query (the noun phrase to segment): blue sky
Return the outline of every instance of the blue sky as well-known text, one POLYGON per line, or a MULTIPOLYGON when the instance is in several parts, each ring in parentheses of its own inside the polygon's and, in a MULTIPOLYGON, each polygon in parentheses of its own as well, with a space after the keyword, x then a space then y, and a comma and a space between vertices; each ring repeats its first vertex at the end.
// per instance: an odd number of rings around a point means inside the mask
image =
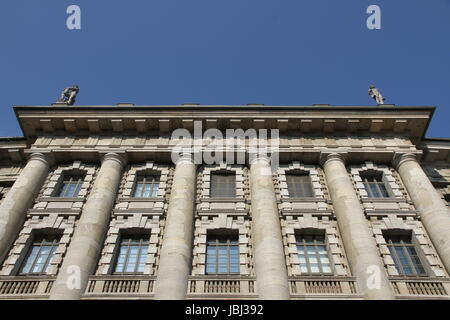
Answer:
POLYGON ((0 0, 0 136, 19 136, 21 132, 12 110, 12 105, 48 105, 56 100, 63 88, 76 83, 81 88, 77 105, 108 105, 126 101, 141 105, 196 103, 207 104, 231 104, 263 103, 267 105, 310 105, 316 103, 328 103, 334 105, 375 105, 367 94, 368 85, 373 83, 380 88, 388 103, 416 106, 429 105, 438 106, 427 137, 450 137, 448 122, 450 112, 450 0, 369 0, 130 0, 126 1, 86 0, 0 0), (66 8, 73 3, 81 7, 82 30, 67 30, 66 25, 66 8), (366 26, 366 8, 373 3, 381 7, 381 30, 369 30, 366 26))

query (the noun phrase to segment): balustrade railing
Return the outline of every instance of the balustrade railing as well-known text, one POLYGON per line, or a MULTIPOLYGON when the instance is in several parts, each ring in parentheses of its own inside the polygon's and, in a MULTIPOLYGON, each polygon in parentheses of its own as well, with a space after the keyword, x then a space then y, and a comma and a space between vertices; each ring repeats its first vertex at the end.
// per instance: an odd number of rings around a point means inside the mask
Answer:
POLYGON ((47 298, 49 294, 54 281, 54 277, 0 277, 0 298, 34 298, 32 299, 41 298, 47 298))
POLYGON ((435 298, 450 298, 450 280, 445 280, 437 278, 430 279, 430 278, 425 279, 423 278, 409 278, 393 277, 390 279, 394 292, 397 297, 412 298, 426 297, 435 298))

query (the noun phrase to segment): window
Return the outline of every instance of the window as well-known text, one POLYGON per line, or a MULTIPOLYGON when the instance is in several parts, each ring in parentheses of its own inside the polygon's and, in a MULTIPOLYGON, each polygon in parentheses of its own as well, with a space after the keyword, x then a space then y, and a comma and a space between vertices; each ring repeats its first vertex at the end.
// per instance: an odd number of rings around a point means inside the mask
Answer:
POLYGON ((134 192, 133 197, 138 198, 144 198, 157 197, 159 187, 160 177, 157 175, 143 175, 137 177, 137 180, 134 192))
POLYGON ((114 273, 143 273, 144 271, 145 264, 147 260, 147 256, 149 245, 149 236, 123 236, 120 241, 120 245, 114 270, 114 273))
POLYGON ((411 234, 407 235, 391 235, 387 234, 389 235, 384 235, 385 240, 392 258, 394 261, 397 270, 400 275, 407 276, 423 276, 427 274, 416 251, 415 245, 411 242, 411 234))
POLYGON ((58 194, 58 197, 64 197, 73 198, 78 197, 78 195, 81 189, 82 185, 84 181, 84 176, 72 176, 74 175, 70 176, 64 177, 60 190, 58 194))
POLYGON ((236 193, 235 191, 236 187, 236 177, 234 172, 216 172, 211 174, 210 197, 213 198, 220 198, 235 197, 236 193))
POLYGON ((290 197, 294 198, 313 197, 314 195, 310 177, 308 173, 286 173, 286 179, 288 187, 288 192, 290 197))
POLYGON ((239 254, 238 235, 237 232, 233 234, 212 234, 207 236, 206 270, 206 274, 239 274, 239 254))
POLYGON ((361 178, 362 178, 365 189, 368 194, 369 198, 389 198, 390 195, 383 180, 383 173, 379 172, 366 172, 361 174, 361 178))
POLYGON ((327 246, 325 242, 325 236, 323 235, 308 233, 302 233, 296 235, 296 242, 300 265, 300 270, 302 273, 317 274, 331 274, 332 272, 331 264, 328 253, 327 246))
POLYGON ((24 275, 39 275, 46 274, 50 263, 59 244, 59 236, 53 235, 47 235, 35 238, 30 248, 19 273, 19 274, 24 275))

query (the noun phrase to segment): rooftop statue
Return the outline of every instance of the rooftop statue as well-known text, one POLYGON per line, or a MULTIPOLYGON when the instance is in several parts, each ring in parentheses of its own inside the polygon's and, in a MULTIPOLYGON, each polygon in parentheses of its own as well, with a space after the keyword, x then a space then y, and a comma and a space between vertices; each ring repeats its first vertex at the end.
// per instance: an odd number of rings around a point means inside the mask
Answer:
POLYGON ((55 103, 60 104, 73 105, 75 102, 76 95, 77 95, 79 91, 79 87, 77 85, 73 85, 73 86, 65 88, 62 93, 60 99, 55 103))
POLYGON ((370 85, 368 92, 369 96, 373 98, 377 103, 379 105, 380 105, 384 104, 384 100, 385 100, 381 94, 381 93, 374 85, 370 85))

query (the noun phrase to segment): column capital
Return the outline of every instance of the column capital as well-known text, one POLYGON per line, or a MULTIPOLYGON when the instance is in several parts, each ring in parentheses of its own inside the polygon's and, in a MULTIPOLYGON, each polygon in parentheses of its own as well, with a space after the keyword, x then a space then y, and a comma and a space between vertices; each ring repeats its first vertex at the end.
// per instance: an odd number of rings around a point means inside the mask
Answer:
POLYGON ((30 154, 29 159, 28 161, 35 160, 43 162, 45 164, 50 167, 50 166, 54 164, 54 158, 52 154, 50 153, 46 153, 34 152, 30 154))
POLYGON ((108 152, 102 155, 101 156, 101 161, 102 163, 107 160, 110 160, 118 162, 123 168, 127 163, 127 159, 128 160, 126 155, 127 154, 123 153, 108 152))
POLYGON ((249 156, 249 164, 251 165, 257 161, 263 161, 267 163, 269 165, 271 165, 271 157, 268 155, 264 153, 250 153, 249 156))
POLYGON ((322 152, 320 155, 320 157, 319 162, 322 167, 329 161, 339 161, 344 163, 345 164, 347 160, 348 156, 347 153, 326 153, 322 152))
POLYGON ((417 158, 415 154, 411 153, 395 153, 392 161, 392 165, 397 169, 404 163, 408 161, 413 161, 417 162, 417 158))
POLYGON ((175 165, 182 164, 195 164, 194 154, 190 152, 181 152, 179 153, 173 153, 172 156, 172 160, 175 165))

